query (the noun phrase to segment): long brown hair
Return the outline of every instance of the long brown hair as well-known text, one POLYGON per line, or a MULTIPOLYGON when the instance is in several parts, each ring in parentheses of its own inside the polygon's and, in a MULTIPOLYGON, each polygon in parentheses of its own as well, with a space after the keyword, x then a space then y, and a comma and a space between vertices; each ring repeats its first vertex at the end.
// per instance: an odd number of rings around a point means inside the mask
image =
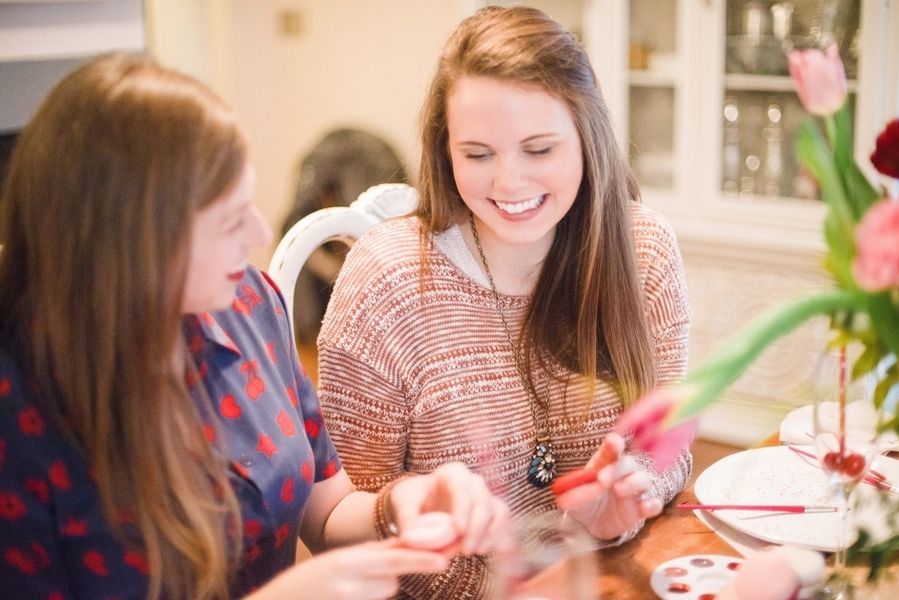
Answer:
POLYGON ((22 342, 41 397, 84 454, 97 485, 105 513, 114 530, 124 537, 121 514, 132 516, 140 536, 125 541, 145 551, 150 568, 149 596, 207 598, 228 596, 228 581, 239 547, 239 510, 223 460, 202 434, 200 414, 186 387, 183 341, 181 308, 189 256, 191 226, 195 213, 235 186, 246 161, 246 140, 231 111, 212 92, 194 80, 137 56, 111 55, 89 62, 64 79, 50 94, 17 141, 2 196, 0 230, 0 329, 22 342))
POLYGON ((448 145, 447 98, 455 81, 461 76, 482 76, 539 87, 566 103, 574 119, 583 147, 584 175, 575 203, 559 224, 526 315, 521 340, 528 366, 535 359, 546 368, 545 353, 590 382, 605 378, 616 386, 626 406, 653 387, 655 380, 654 352, 644 306, 627 203, 640 198, 636 182, 616 143, 608 111, 584 49, 571 33, 537 9, 517 6, 512 8, 486 7, 463 21, 446 43, 422 111, 422 154, 419 177, 420 201, 416 212, 426 231, 439 232, 467 218, 468 211, 456 187, 448 145))

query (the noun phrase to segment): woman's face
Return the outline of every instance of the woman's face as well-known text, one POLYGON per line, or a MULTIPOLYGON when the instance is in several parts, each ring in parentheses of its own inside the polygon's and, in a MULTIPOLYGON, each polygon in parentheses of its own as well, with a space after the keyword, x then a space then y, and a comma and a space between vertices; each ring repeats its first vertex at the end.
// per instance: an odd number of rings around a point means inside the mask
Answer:
POLYGON ((457 187, 464 202, 475 215, 482 236, 504 244, 527 245, 537 243, 547 250, 552 241, 556 226, 573 204, 583 176, 582 145, 572 116, 565 102, 537 87, 510 83, 487 77, 463 76, 456 81, 447 98, 447 115, 450 153, 457 187))
POLYGON ((243 276, 251 249, 269 244, 272 238, 271 229, 251 201, 255 185, 255 170, 247 163, 235 187, 197 213, 193 221, 190 257, 182 311, 187 314, 219 310, 228 307, 235 297, 236 287, 243 276))

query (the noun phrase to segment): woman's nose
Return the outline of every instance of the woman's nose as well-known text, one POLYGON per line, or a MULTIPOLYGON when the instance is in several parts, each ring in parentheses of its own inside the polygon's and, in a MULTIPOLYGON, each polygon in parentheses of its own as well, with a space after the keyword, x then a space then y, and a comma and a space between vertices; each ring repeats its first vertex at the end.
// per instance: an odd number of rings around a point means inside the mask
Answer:
POLYGON ((260 211, 258 207, 252 206, 251 213, 252 224, 248 229, 247 244, 249 248, 263 247, 269 245, 272 240, 272 229, 260 211))
MULTIPOLYGON (((509 194, 513 194, 523 188, 526 182, 526 173, 519 161, 513 158, 504 158, 496 162, 496 167, 493 176, 493 185, 495 190, 505 196, 509 194)), ((513 197, 503 197, 502 200, 519 200, 519 198, 513 197)))

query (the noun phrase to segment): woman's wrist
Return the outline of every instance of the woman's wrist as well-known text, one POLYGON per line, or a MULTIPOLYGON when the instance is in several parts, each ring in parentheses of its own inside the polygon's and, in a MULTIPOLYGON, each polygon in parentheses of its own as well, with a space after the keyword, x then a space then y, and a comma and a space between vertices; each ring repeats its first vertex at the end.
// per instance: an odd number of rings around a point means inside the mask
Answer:
POLYGON ((376 496, 373 513, 373 523, 379 539, 384 539, 395 536, 399 534, 399 528, 396 520, 394 508, 391 500, 391 493, 396 485, 406 477, 400 477, 385 484, 379 491, 376 496))

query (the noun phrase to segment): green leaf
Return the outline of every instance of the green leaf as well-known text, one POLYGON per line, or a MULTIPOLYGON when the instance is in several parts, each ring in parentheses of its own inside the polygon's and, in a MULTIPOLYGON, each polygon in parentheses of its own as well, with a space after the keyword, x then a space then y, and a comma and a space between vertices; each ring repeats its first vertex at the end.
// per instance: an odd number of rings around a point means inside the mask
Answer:
POLYGON ((854 253, 853 229, 856 222, 847 200, 845 191, 832 154, 818 127, 809 119, 802 123, 797 134, 795 146, 798 159, 809 171, 819 184, 822 198, 828 208, 828 213, 825 219, 825 238, 830 249, 829 266, 842 284, 851 285, 851 279, 843 279, 849 272, 849 263, 854 253))
POLYGON ((894 354, 899 358, 899 311, 893 303, 888 292, 884 292, 877 294, 868 294, 868 306, 867 311, 882 343, 894 354))
POLYGON ((841 108, 834 116, 835 128, 834 161, 845 191, 847 203, 854 222, 858 222, 869 207, 879 198, 879 194, 862 172, 854 158, 851 119, 848 101, 845 101, 841 108))
POLYGON ((878 345, 873 346, 866 346, 861 356, 860 355, 853 366, 851 377, 853 381, 873 371, 880 361, 883 355, 878 345))

